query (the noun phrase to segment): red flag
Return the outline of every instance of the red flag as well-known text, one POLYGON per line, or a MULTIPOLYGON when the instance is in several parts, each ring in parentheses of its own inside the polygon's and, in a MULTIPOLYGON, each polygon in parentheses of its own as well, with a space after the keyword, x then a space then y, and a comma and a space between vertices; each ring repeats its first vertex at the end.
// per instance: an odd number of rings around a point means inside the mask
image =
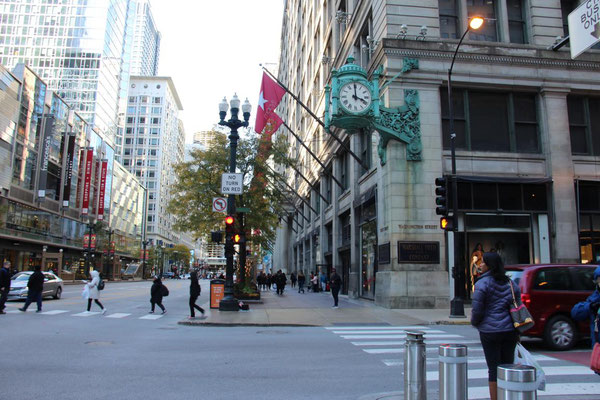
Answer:
POLYGON ((261 133, 271 118, 275 123, 274 128, 270 127, 271 134, 276 131, 283 121, 273 112, 280 102, 285 92, 283 88, 269 77, 264 71, 263 74, 256 119, 255 130, 257 133, 261 133))

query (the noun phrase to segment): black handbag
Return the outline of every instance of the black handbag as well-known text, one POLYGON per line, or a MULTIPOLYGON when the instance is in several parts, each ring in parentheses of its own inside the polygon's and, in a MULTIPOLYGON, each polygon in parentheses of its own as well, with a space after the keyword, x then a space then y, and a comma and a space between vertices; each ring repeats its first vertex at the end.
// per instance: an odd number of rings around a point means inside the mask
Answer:
POLYGON ((516 299, 512 283, 512 281, 509 281, 512 295, 512 306, 509 310, 513 323, 514 327, 522 333, 534 326, 534 322, 531 315, 526 307, 521 301, 516 299))

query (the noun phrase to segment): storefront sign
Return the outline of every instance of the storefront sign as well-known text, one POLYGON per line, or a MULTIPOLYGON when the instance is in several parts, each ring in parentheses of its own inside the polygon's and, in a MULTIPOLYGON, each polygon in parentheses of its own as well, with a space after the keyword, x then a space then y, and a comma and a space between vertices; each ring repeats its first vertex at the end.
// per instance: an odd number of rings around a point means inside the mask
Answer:
POLYGON ((71 188, 73 169, 74 158, 75 144, 75 133, 68 133, 67 142, 66 165, 64 174, 63 197, 63 207, 69 207, 69 203, 71 192, 71 188))
POLYGON ((42 137, 41 160, 40 170, 38 182, 38 198, 45 198, 45 195, 47 183, 48 165, 49 161, 50 147, 52 138, 52 134, 54 130, 54 117, 50 116, 44 116, 43 133, 42 137))
POLYGON ((98 201, 98 210, 97 214, 98 216, 98 220, 103 220, 104 216, 105 193, 106 185, 107 166, 108 162, 107 160, 102 160, 100 168, 100 183, 98 201))
POLYGON ((384 243, 386 244, 379 245, 378 254, 378 263, 381 264, 389 264, 391 261, 391 252, 390 247, 391 249, 390 243, 384 243))
POLYGON ((84 177, 83 194, 82 205, 82 209, 81 213, 84 215, 88 215, 89 211, 90 199, 90 192, 91 180, 93 165, 93 148, 88 148, 86 152, 85 164, 84 177))
POLYGON ((420 242, 398 241, 398 263, 425 264, 440 264, 440 257, 439 242, 420 242))

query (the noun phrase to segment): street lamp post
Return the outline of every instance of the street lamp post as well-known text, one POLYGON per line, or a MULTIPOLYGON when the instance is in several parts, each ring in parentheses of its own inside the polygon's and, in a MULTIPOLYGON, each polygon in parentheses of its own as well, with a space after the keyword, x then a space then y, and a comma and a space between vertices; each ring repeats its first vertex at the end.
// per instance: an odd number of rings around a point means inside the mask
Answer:
MULTIPOLYGON (((230 130, 230 164, 229 173, 235 173, 236 167, 236 160, 237 144, 239 137, 237 130, 242 127, 247 127, 250 115, 251 106, 247 98, 242 106, 243 117, 243 121, 238 118, 240 101, 235 93, 229 106, 225 97, 219 105, 219 110, 220 120, 219 125, 228 127, 230 130), (227 122, 225 119, 230 104, 231 108, 231 117, 227 122)), ((233 265, 234 247, 233 240, 230 235, 226 235, 225 247, 226 263, 226 279, 223 298, 220 302, 219 307, 219 311, 238 311, 239 307, 237 301, 233 295, 233 265)), ((235 202, 235 195, 229 193, 227 208, 228 215, 234 215, 236 211, 235 202)))
POLYGON ((106 255, 106 279, 110 279, 111 278, 112 266, 112 260, 113 256, 111 252, 112 246, 111 248, 112 236, 113 236, 115 232, 114 230, 109 228, 107 232, 108 236, 108 239, 106 255))
MULTIPOLYGON (((458 222, 457 215, 458 205, 456 165, 455 148, 455 142, 456 134, 454 128, 454 115, 452 93, 452 83, 451 79, 453 66, 459 49, 468 32, 472 29, 477 30, 483 25, 484 19, 478 16, 474 16, 470 20, 467 28, 460 39, 452 58, 451 65, 448 71, 448 100, 449 124, 451 151, 451 170, 452 192, 452 208, 453 234, 456 234, 458 227, 458 222)), ((465 282, 464 280, 465 276, 463 269, 456 267, 457 241, 454 236, 453 245, 453 254, 454 260, 453 264, 454 290, 454 297, 451 301, 450 317, 465 317, 463 294, 465 282)))
POLYGON ((85 272, 86 276, 89 276, 90 272, 89 270, 90 266, 91 259, 92 245, 93 226, 91 218, 88 222, 88 239, 86 252, 85 263, 85 272))
POLYGON ((146 277, 145 271, 146 265, 147 256, 146 255, 146 249, 147 245, 151 242, 148 240, 143 240, 142 243, 143 248, 142 251, 143 251, 142 256, 142 279, 145 279, 146 277))

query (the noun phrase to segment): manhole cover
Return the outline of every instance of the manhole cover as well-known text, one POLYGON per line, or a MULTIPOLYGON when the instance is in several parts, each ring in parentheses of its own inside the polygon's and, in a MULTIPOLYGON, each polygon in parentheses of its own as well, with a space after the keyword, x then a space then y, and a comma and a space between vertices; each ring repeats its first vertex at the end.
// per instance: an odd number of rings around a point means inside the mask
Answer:
POLYGON ((255 333, 260 334, 271 334, 276 335, 281 334, 285 334, 289 333, 289 331, 277 330, 262 330, 255 333))
POLYGON ((89 341, 84 343, 84 344, 94 346, 109 346, 114 344, 114 342, 108 341, 89 341))

